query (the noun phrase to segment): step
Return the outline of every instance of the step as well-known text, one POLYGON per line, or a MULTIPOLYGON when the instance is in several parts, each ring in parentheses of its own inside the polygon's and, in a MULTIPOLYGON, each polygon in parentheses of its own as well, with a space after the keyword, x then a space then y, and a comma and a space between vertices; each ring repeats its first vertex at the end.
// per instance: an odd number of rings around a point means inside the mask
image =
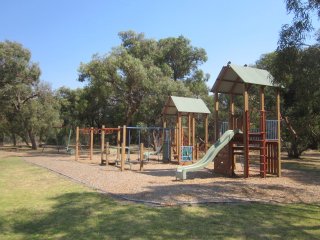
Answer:
POLYGON ((260 136, 266 133, 267 132, 249 132, 249 136, 260 136))
MULTIPOLYGON (((259 150, 266 149, 266 147, 254 146, 249 146, 249 150, 259 150)), ((236 146, 232 148, 235 150, 243 150, 244 148, 244 146, 236 146)))

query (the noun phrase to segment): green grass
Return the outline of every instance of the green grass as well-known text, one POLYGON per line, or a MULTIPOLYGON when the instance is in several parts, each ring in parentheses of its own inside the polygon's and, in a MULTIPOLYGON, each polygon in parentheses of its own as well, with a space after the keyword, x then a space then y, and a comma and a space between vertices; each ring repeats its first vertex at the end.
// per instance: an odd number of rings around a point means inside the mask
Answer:
POLYGON ((260 204, 219 204, 204 206, 153 207, 137 204, 119 202, 43 169, 28 164, 18 158, 1 158, 0 163, 0 239, 137 239, 320 239, 320 204, 294 204, 282 205, 260 204))

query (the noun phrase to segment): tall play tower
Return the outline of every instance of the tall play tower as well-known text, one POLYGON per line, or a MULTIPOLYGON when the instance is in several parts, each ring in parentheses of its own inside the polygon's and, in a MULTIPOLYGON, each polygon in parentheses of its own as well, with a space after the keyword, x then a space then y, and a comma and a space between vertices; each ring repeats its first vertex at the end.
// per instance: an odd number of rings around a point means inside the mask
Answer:
MULTIPOLYGON (((227 94, 229 97, 229 117, 227 126, 229 130, 241 129, 243 134, 237 137, 226 147, 225 151, 222 151, 223 157, 220 153, 220 162, 218 154, 216 163, 224 164, 228 162, 229 165, 221 168, 223 173, 229 174, 234 172, 235 155, 239 155, 243 156, 244 168, 244 177, 249 177, 250 169, 250 152, 254 151, 259 152, 260 160, 260 176, 265 178, 267 174, 281 176, 281 157, 280 152, 281 148, 280 135, 280 93, 278 85, 273 84, 273 77, 268 71, 250 67, 228 64, 227 66, 223 66, 211 91, 214 93, 214 106, 215 128, 215 141, 219 139, 221 132, 219 117, 219 94, 227 94), (249 89, 255 85, 260 89, 259 97, 260 99, 259 104, 260 104, 258 129, 253 130, 251 126, 249 106, 249 89), (265 109, 265 87, 271 87, 275 88, 276 107, 275 113, 276 119, 273 127, 266 125, 268 112, 265 109), (241 95, 243 99, 243 110, 241 119, 235 119, 235 96, 241 95), (275 136, 271 138, 268 131, 270 132, 272 127, 274 131, 275 136), (226 157, 230 160, 225 162, 226 157)), ((219 169, 219 164, 215 164, 215 171, 219 169)))

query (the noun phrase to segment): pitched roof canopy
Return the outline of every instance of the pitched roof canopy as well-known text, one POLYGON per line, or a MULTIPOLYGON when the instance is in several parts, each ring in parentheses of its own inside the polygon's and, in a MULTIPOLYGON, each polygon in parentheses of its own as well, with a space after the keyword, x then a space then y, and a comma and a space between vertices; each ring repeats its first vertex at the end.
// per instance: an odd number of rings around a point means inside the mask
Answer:
POLYGON ((177 113, 181 113, 185 115, 187 113, 194 113, 209 114, 210 112, 206 105, 203 101, 202 99, 194 98, 178 97, 174 96, 170 96, 167 101, 162 111, 162 114, 167 115, 176 115, 177 113))
POLYGON ((278 87, 272 83, 274 78, 268 71, 260 69, 250 67, 246 67, 238 66, 233 64, 229 64, 223 67, 220 72, 213 87, 212 86, 211 92, 225 93, 232 94, 243 94, 244 90, 244 85, 245 83, 265 86, 269 86, 278 87))

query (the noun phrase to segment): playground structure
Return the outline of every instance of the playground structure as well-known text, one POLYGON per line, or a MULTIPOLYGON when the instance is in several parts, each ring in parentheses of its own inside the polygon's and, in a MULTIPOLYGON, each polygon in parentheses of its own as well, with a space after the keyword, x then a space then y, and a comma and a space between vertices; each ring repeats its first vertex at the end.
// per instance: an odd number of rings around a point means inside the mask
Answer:
POLYGON ((183 180, 187 178, 187 172, 196 171, 201 169, 208 165, 211 161, 214 161, 214 172, 223 174, 229 176, 234 176, 235 164, 236 156, 242 156, 244 165, 243 174, 245 178, 249 177, 250 169, 250 155, 255 151, 259 151, 259 175, 264 178, 267 174, 281 176, 281 157, 280 153, 281 149, 280 130, 280 99, 279 86, 275 86, 272 82, 273 78, 270 73, 264 70, 248 67, 242 67, 229 64, 222 68, 214 85, 211 90, 214 94, 215 140, 216 143, 210 148, 208 152, 199 162, 192 165, 178 168, 176 173, 176 177, 183 180), (258 85, 260 89, 259 97, 260 97, 259 129, 251 129, 249 106, 249 90, 253 85, 258 85), (265 87, 276 87, 276 115, 277 119, 267 128, 266 124, 265 95, 265 87), (224 133, 220 131, 219 120, 219 93, 229 94, 229 122, 222 127, 230 129, 224 133), (235 117, 235 95, 243 95, 243 113, 242 115, 243 121, 238 121, 235 117))
POLYGON ((210 111, 205 104, 202 99, 171 96, 170 96, 167 101, 162 111, 163 121, 164 127, 165 127, 171 124, 171 126, 174 130, 171 147, 173 153, 173 157, 178 160, 178 164, 180 164, 193 161, 198 159, 199 147, 196 136, 196 116, 202 115, 204 119, 204 125, 203 123, 204 133, 204 152, 206 152, 208 148, 208 116, 210 113, 210 111), (187 157, 189 153, 191 156, 187 157), (185 128, 184 125, 188 125, 185 128))
POLYGON ((132 157, 138 155, 136 160, 141 162, 141 169, 143 166, 143 161, 149 161, 152 156, 156 156, 160 161, 160 153, 162 156, 162 160, 165 162, 170 161, 171 156, 168 157, 171 140, 171 133, 172 129, 159 127, 136 127, 126 126, 114 128, 106 128, 104 125, 100 128, 76 128, 75 161, 79 160, 81 151, 85 152, 84 157, 89 157, 90 162, 93 160, 94 146, 94 135, 100 135, 100 152, 101 156, 100 161, 100 165, 119 164, 123 172, 125 164, 129 164, 131 169, 132 157), (157 140, 155 145, 151 144, 151 140, 150 133, 156 131, 163 133, 161 134, 164 140, 157 140), (87 135, 89 139, 87 145, 83 145, 80 140, 81 135, 87 135), (147 131, 148 141, 142 141, 142 135, 147 131), (135 144, 131 144, 134 137, 138 139, 135 144), (105 140, 109 137, 109 139, 105 140))
POLYGON ((280 136, 280 99, 279 86, 272 84, 273 78, 270 73, 264 70, 244 66, 244 67, 229 64, 222 68, 214 85, 211 90, 214 94, 214 123, 215 127, 214 138, 214 144, 208 151, 208 120, 209 110, 201 99, 170 96, 166 102, 162 111, 163 127, 130 127, 106 128, 96 129, 92 128, 82 129, 77 128, 75 153, 76 161, 79 157, 79 133, 90 134, 89 155, 91 161, 93 152, 93 134, 101 134, 101 164, 109 164, 110 149, 116 149, 116 156, 115 163, 120 162, 121 171, 125 170, 125 164, 131 164, 131 155, 134 150, 142 169, 144 161, 155 155, 159 158, 160 153, 164 163, 176 160, 179 165, 188 165, 178 167, 176 174, 177 179, 186 179, 188 172, 196 171, 202 169, 214 160, 214 172, 229 176, 235 176, 236 161, 242 158, 243 168, 243 177, 247 178, 250 174, 250 167, 253 163, 253 156, 258 152, 259 164, 259 176, 265 178, 267 174, 281 177, 280 136), (265 87, 276 87, 276 101, 275 112, 276 120, 267 119, 267 112, 265 106, 265 87), (249 110, 249 88, 259 87, 259 118, 257 122, 251 121, 252 114, 249 110), (219 94, 228 94, 229 117, 227 122, 221 122, 219 118, 219 94), (203 116, 203 124, 204 134, 203 147, 205 154, 201 160, 195 162, 199 157, 199 146, 196 125, 198 117, 203 116), (161 137, 152 146, 153 150, 150 150, 150 134, 147 147, 145 139, 141 141, 141 133, 144 131, 161 131, 161 137), (235 111, 235 99, 238 95, 243 97, 242 114, 236 118, 235 111), (105 136, 117 133, 116 139, 112 145, 105 141, 105 136), (131 141, 134 136, 137 140, 132 145, 131 141))

